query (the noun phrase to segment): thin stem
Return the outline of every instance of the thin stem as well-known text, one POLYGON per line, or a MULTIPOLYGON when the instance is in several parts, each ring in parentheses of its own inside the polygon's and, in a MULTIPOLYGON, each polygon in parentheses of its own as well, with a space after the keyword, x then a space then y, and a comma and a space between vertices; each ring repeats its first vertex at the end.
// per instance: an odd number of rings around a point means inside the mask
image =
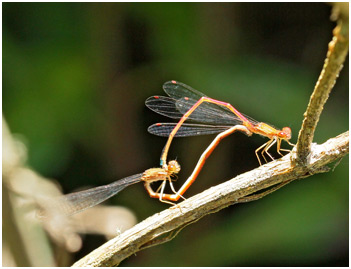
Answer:
POLYGON ((348 53, 349 40, 348 35, 348 20, 342 18, 337 21, 337 25, 333 31, 333 38, 328 47, 328 50, 324 65, 311 97, 306 111, 304 114, 304 119, 299 134, 297 145, 297 158, 296 160, 299 165, 304 165, 307 161, 307 157, 310 152, 315 130, 324 106, 343 66, 343 64, 348 53))

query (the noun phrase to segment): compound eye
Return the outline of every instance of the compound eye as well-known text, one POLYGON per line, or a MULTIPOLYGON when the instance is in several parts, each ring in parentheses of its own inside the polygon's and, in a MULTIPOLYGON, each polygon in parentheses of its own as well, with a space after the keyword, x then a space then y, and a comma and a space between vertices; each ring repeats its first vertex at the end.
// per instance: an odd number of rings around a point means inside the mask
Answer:
POLYGON ((291 129, 288 127, 284 127, 280 133, 278 134, 283 137, 284 137, 284 138, 289 140, 291 137, 291 129))
POLYGON ((173 160, 174 161, 170 161, 168 164, 168 171, 170 171, 174 173, 178 173, 180 170, 181 169, 179 163, 177 161, 173 160))

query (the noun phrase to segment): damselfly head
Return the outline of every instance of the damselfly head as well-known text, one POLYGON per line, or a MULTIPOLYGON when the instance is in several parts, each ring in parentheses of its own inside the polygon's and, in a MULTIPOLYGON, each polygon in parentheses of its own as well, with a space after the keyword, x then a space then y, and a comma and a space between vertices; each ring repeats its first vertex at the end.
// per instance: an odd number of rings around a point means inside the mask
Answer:
POLYGON ((286 127, 282 128, 281 132, 279 132, 279 135, 282 139, 289 140, 291 139, 291 129, 289 127, 286 127))
POLYGON ((181 169, 180 164, 175 160, 171 160, 173 161, 169 161, 167 167, 168 167, 168 171, 174 173, 178 173, 181 169))

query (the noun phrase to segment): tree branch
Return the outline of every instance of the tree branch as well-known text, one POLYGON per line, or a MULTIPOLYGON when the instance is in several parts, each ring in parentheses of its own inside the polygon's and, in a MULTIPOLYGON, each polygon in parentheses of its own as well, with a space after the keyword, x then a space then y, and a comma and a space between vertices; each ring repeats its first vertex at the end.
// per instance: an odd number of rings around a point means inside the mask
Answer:
MULTIPOLYGON (((343 14, 337 21, 337 25, 333 31, 333 40, 329 43, 327 55, 323 68, 316 84, 306 111, 304 114, 304 118, 302 126, 300 130, 297 145, 297 164, 304 165, 310 152, 315 130, 324 106, 340 72, 348 52, 349 41, 348 34, 349 25, 348 24, 348 18, 345 18, 343 14)), ((337 6, 333 10, 335 16, 337 16, 336 12, 337 6)))
POLYGON ((298 166, 292 167, 290 158, 295 152, 289 154, 278 160, 269 163, 258 168, 240 175, 226 182, 211 188, 180 203, 179 204, 154 215, 148 218, 122 234, 109 241, 74 264, 73 266, 116 266, 123 260, 142 249, 149 246, 150 243, 162 243, 170 240, 167 236, 165 241, 159 238, 166 235, 170 232, 184 228, 187 225, 198 220, 207 215, 218 211, 233 204, 238 203, 254 200, 262 197, 252 196, 248 196, 258 191, 264 190, 272 186, 311 176, 318 173, 328 172, 330 169, 327 165, 333 163, 346 155, 349 151, 349 132, 345 132, 337 137, 330 139, 321 145, 313 144, 311 148, 311 152, 308 163, 304 166, 298 166))

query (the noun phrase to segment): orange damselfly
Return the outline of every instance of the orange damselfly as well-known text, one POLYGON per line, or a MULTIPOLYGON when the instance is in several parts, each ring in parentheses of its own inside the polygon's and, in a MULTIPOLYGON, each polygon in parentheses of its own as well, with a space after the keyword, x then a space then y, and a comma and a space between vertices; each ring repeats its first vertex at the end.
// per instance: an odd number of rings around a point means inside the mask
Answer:
POLYGON ((170 196, 170 194, 163 194, 166 182, 169 182, 173 192, 176 193, 171 181, 173 176, 180 171, 180 164, 174 160, 169 162, 165 168, 152 168, 147 170, 142 173, 134 175, 121 179, 109 184, 93 188, 56 197, 49 201, 50 206, 55 206, 58 213, 65 215, 73 215, 101 203, 122 191, 126 187, 139 182, 144 182, 145 187, 149 194, 153 198, 158 198, 162 202, 173 204, 173 203, 163 200, 164 197, 170 196), (157 181, 163 181, 156 192, 151 188, 151 183, 156 182, 157 181))
POLYGON ((277 152, 282 156, 281 151, 289 151, 291 150, 281 149, 281 143, 284 139, 289 145, 293 146, 295 145, 289 142, 291 135, 291 128, 285 127, 280 130, 268 124, 257 121, 241 113, 230 104, 211 98, 183 83, 172 80, 165 83, 162 88, 170 97, 158 96, 149 97, 146 101, 146 106, 152 110, 160 114, 171 118, 180 119, 178 123, 158 123, 154 124, 148 128, 149 132, 156 135, 169 137, 161 156, 161 166, 165 165, 169 148, 174 136, 190 136, 206 134, 212 134, 222 132, 234 126, 239 124, 246 127, 249 131, 269 138, 270 140, 258 148, 255 153, 261 166, 261 163, 258 153, 262 149, 261 155, 267 163, 265 152, 273 161, 274 159, 268 151, 277 142, 277 152), (183 123, 187 120, 197 122, 202 124, 190 123, 183 123))
POLYGON ((175 160, 169 161, 167 165, 161 168, 151 168, 142 173, 134 175, 121 179, 109 184, 89 189, 60 196, 55 198, 50 201, 50 205, 55 207, 58 213, 66 215, 74 215, 91 207, 95 206, 116 195, 126 187, 139 182, 144 182, 144 185, 151 198, 157 198, 162 202, 174 205, 175 204, 169 201, 177 201, 181 198, 186 199, 182 196, 185 192, 196 179, 206 160, 222 139, 234 132, 238 130, 250 135, 252 133, 244 126, 236 125, 218 134, 201 156, 195 168, 192 173, 177 193, 172 183, 172 179, 180 170, 180 164, 175 160), (163 193, 167 182, 169 182, 173 194, 163 193), (151 186, 152 183, 159 181, 163 181, 155 192, 151 186))
POLYGON ((262 155, 265 160, 263 153, 265 153, 272 159, 274 158, 268 153, 268 149, 277 142, 277 152, 281 155, 280 150, 285 151, 290 151, 280 148, 281 142, 283 140, 287 141, 290 145, 291 131, 289 127, 284 127, 281 131, 265 123, 258 122, 239 112, 230 104, 210 98, 186 85, 182 83, 174 81, 168 81, 163 86, 164 90, 171 97, 154 96, 147 99, 146 104, 149 108, 160 114, 173 118, 180 119, 179 123, 158 123, 149 127, 148 132, 158 135, 169 137, 161 156, 161 164, 162 168, 151 168, 142 173, 127 177, 107 185, 101 186, 86 190, 65 195, 55 198, 54 202, 59 203, 61 212, 67 215, 72 215, 99 204, 115 195, 128 186, 142 181, 151 198, 157 198, 162 202, 173 204, 171 201, 176 201, 183 197, 182 195, 190 186, 194 181, 202 168, 207 158, 222 139, 232 133, 239 130, 249 135, 256 133, 271 139, 259 148, 255 152, 260 164, 262 164, 258 155, 258 151, 263 148, 262 155), (171 178, 180 171, 180 166, 177 161, 170 161, 167 165, 166 161, 169 148, 174 136, 187 136, 207 134, 214 134, 219 133, 210 145, 201 156, 196 166, 191 175, 177 192, 175 191, 171 181, 171 178), (151 182, 163 181, 155 193, 151 187, 151 182), (168 194, 164 193, 165 186, 168 181, 174 194, 168 194), (206 124, 194 124, 184 123, 185 120, 192 120, 206 124))

